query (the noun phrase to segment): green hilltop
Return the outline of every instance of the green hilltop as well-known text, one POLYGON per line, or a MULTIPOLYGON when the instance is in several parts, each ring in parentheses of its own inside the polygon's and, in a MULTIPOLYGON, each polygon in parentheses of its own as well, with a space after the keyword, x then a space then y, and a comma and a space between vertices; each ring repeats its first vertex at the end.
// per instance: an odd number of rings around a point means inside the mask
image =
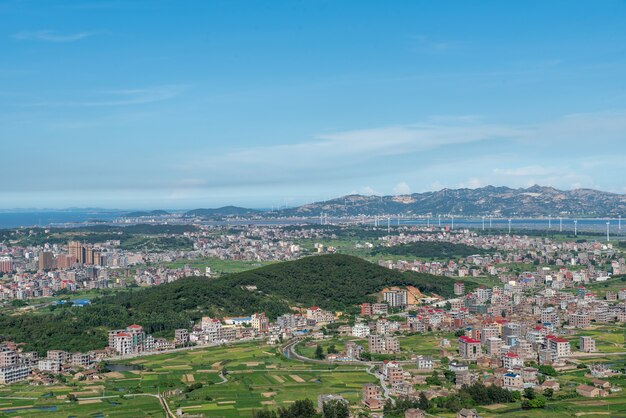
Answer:
MULTIPOLYGON (((390 270, 356 257, 344 255, 321 255, 271 265, 214 279, 203 277, 183 278, 171 283, 144 289, 135 289, 94 299, 91 305, 80 308, 66 307, 51 307, 49 311, 0 317, 1 338, 27 343, 25 348, 43 353, 49 349, 61 349, 69 351, 85 351, 106 347, 106 331, 136 323, 140 324, 150 333, 170 336, 175 328, 188 328, 191 322, 207 314, 214 317, 249 314, 262 311, 272 318, 290 311, 290 306, 316 306, 332 310, 354 310, 356 304, 375 300, 374 294, 387 286, 412 285, 427 293, 436 293, 445 297, 453 296, 454 279, 411 272, 390 270)), ((465 281, 467 290, 476 287, 476 283, 465 281)))

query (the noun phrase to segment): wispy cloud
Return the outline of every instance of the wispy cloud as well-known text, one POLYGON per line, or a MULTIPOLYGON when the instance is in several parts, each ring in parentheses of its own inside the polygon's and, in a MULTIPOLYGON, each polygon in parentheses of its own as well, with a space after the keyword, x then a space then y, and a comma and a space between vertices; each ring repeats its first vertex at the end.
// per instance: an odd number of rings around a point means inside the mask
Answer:
POLYGON ((174 98, 183 92, 187 86, 179 85, 163 85, 144 88, 103 91, 91 94, 89 98, 85 98, 68 100, 41 101, 29 103, 23 103, 21 107, 100 107, 123 106, 145 104, 162 101, 174 98))
POLYGON ((23 31, 13 34, 14 39, 22 41, 38 41, 60 43, 73 42, 81 40, 91 36, 95 33, 85 31, 70 33, 63 33, 52 30, 39 30, 37 31, 23 31))

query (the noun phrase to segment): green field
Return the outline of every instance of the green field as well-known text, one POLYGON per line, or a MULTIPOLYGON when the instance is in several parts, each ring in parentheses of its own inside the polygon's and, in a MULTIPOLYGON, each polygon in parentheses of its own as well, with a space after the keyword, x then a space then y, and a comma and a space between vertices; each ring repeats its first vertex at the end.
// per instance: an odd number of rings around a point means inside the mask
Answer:
MULTIPOLYGON (((287 359, 281 355, 278 347, 251 342, 229 346, 202 348, 174 353, 147 356, 116 363, 137 369, 109 372, 104 380, 90 382, 75 380, 68 376, 66 383, 47 387, 38 387, 20 384, 0 388, 0 416, 17 417, 97 417, 101 416, 122 417, 164 417, 165 413, 154 394, 175 390, 184 390, 181 394, 166 394, 167 402, 172 410, 179 408, 188 413, 203 413, 207 417, 250 417, 255 410, 284 406, 296 400, 308 398, 314 400, 321 394, 333 393, 342 395, 354 405, 358 405, 363 384, 377 381, 374 377, 366 373, 365 366, 305 363, 287 359), (77 396, 79 402, 71 402, 66 398, 71 392, 77 396), (191 388, 190 385, 202 383, 202 387, 191 388), (85 399, 102 396, 106 398, 91 400, 85 399), (26 399, 9 399, 19 396, 26 399)), ((585 369, 573 369, 558 376, 562 389, 545 409, 528 411, 521 409, 519 403, 477 408, 482 416, 538 417, 543 416, 564 417, 575 416, 579 412, 585 412, 585 416, 622 416, 626 416, 626 395, 623 391, 602 399, 588 399, 572 396, 575 386, 591 381, 585 369)), ((447 334, 430 333, 400 337, 403 358, 415 354, 437 354, 439 339, 446 336, 454 344, 456 339, 447 334)), ((603 343, 623 344, 623 336, 614 328, 589 330, 598 340, 604 335, 603 343)), ((585 364, 596 362, 610 362, 617 368, 623 368, 626 360, 619 357, 608 357, 604 360, 599 353, 596 359, 580 359, 585 364)), ((320 343, 325 349, 332 343, 340 351, 351 337, 337 337, 320 343)), ((317 342, 308 345, 301 343, 298 349, 302 354, 311 355, 317 342)), ((626 377, 620 376, 608 379, 612 384, 626 389, 626 377)), ((447 417, 455 415, 443 412, 435 415, 447 417)))
POLYGON ((225 274, 236 273, 260 267, 271 264, 271 262, 263 261, 226 260, 215 258, 207 258, 209 257, 191 260, 180 260, 165 264, 166 267, 174 269, 182 268, 186 265, 194 269, 199 269, 203 275, 206 267, 211 267, 212 271, 219 274, 225 274))
POLYGON ((227 347, 221 347, 142 357, 127 362, 143 369, 109 373, 106 381, 80 382, 70 379, 68 385, 49 387, 37 387, 21 384, 14 385, 0 389, 0 408, 56 406, 57 411, 27 410, 0 413, 3 416, 39 417, 96 416, 99 412, 111 416, 131 417, 136 416, 165 416, 156 398, 144 397, 121 399, 120 395, 145 394, 154 394, 175 389, 184 389, 193 383, 202 383, 204 387, 179 395, 168 396, 168 403, 173 410, 180 407, 186 412, 204 413, 208 417, 250 417, 253 411, 267 407, 274 408, 299 399, 316 399, 319 394, 337 393, 356 403, 360 397, 362 385, 377 380, 365 372, 365 367, 308 364, 289 360, 278 354, 277 348, 257 343, 248 343, 227 347), (80 404, 80 398, 99 396, 115 396, 88 404, 80 404), (78 392, 79 403, 73 403, 61 398, 72 392, 78 392), (10 400, 8 396, 37 398, 33 400, 10 400), (225 370, 227 382, 223 382, 220 376, 225 370), (49 392, 53 392, 54 397, 42 397, 49 392))

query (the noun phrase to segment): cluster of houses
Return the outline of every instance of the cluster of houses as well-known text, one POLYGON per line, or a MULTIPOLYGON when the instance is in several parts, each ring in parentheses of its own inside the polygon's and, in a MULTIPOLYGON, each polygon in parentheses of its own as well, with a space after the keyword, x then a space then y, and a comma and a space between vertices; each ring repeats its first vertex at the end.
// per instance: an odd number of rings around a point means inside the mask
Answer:
POLYGON ((381 259, 379 265, 392 269, 404 271, 408 270, 452 277, 499 276, 503 282, 514 280, 510 275, 510 264, 520 263, 547 266, 554 266, 555 270, 542 269, 532 274, 535 279, 542 282, 557 282, 562 286, 572 286, 606 280, 612 275, 626 274, 626 261, 623 257, 617 258, 617 253, 611 243, 570 241, 558 242, 550 239, 515 235, 491 235, 481 236, 469 230, 454 232, 431 228, 425 231, 423 227, 419 234, 410 233, 383 237, 383 246, 392 246, 414 242, 445 242, 468 245, 489 251, 489 254, 477 254, 465 257, 455 257, 447 261, 405 260, 392 261, 381 259))

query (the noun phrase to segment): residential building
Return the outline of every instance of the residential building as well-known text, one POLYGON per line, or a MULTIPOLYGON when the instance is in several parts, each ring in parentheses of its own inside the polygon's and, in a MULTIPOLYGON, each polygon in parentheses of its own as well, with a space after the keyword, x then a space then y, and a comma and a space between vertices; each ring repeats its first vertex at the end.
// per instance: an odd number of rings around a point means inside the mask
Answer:
POLYGON ((546 336, 547 347, 552 353, 553 359, 556 360, 568 357, 571 355, 570 344, 568 340, 552 335, 546 336))
POLYGON ((382 354, 391 354, 396 353, 400 350, 399 343, 397 338, 392 336, 371 335, 368 337, 369 349, 369 353, 382 354))
POLYGON ((459 352, 460 356, 464 359, 474 360, 480 357, 481 351, 481 345, 480 341, 466 336, 460 336, 459 339, 459 352))
POLYGON ((405 307, 408 303, 408 291, 405 289, 401 289, 395 290, 388 290, 383 292, 384 301, 394 308, 400 308, 405 307))
POLYGON ((376 411, 383 410, 384 404, 379 386, 372 384, 364 384, 362 391, 362 403, 371 410, 376 411))
POLYGON ((435 367, 434 366, 433 360, 431 356, 419 355, 416 357, 416 361, 417 369, 422 371, 425 370, 431 370, 435 367))
POLYGON ((592 337, 586 336, 581 336, 580 339, 580 351, 585 352, 596 352, 596 341, 592 337))
POLYGON ((510 372, 503 375, 503 388, 510 390, 522 390, 524 386, 522 376, 519 374, 510 372))
POLYGON ((29 376, 31 371, 29 366, 17 364, 13 365, 4 367, 0 367, 0 384, 10 384, 21 381, 26 380, 29 376))

